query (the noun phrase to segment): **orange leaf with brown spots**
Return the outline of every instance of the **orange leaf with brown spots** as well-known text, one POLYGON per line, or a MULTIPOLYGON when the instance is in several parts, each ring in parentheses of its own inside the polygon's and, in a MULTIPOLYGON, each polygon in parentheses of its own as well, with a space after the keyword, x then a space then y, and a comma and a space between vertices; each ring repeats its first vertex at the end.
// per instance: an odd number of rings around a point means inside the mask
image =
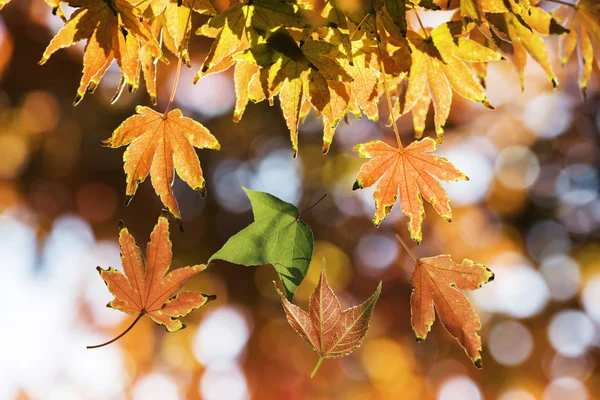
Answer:
POLYGON ((448 196, 438 180, 447 181, 468 180, 468 177, 461 172, 451 163, 445 159, 430 153, 436 149, 437 143, 430 137, 414 142, 404 149, 394 148, 379 140, 357 145, 353 149, 359 151, 360 157, 372 159, 361 166, 353 190, 369 187, 379 181, 373 196, 375 200, 376 209, 374 224, 378 225, 386 218, 397 199, 400 192, 402 210, 409 218, 409 230, 412 238, 419 243, 422 239, 421 227, 425 214, 422 197, 431 204, 439 215, 446 220, 451 221, 451 210, 448 196))
POLYGON ((126 180, 127 184, 126 190, 127 202, 133 197, 139 184, 150 174, 153 187, 163 203, 177 219, 181 220, 180 211, 173 193, 172 187, 175 171, 191 187, 205 195, 205 182, 199 159, 194 148, 220 150, 220 145, 214 136, 201 124, 189 118, 184 117, 179 109, 172 110, 165 115, 143 106, 138 106, 136 110, 137 114, 125 120, 103 144, 112 148, 129 145, 124 155, 124 169, 127 176, 126 180))
MULTIPOLYGON (((435 320, 436 311, 442 323, 450 334, 457 340, 478 369, 482 367, 481 352, 481 338, 478 333, 481 328, 481 322, 467 297, 460 291, 465 290, 475 290, 494 279, 494 273, 481 264, 477 264, 465 258, 460 264, 453 261, 450 255, 445 254, 426 258, 418 259, 411 253, 416 260, 416 265, 410 279, 412 289, 411 300, 411 323, 418 341, 425 340, 435 320)), ((397 235, 398 239, 406 247, 401 238, 397 235)))
POLYGON ((109 342, 96 346, 89 346, 88 348, 100 347, 113 342, 129 331, 142 316, 146 315, 158 324, 163 324, 170 333, 186 327, 178 318, 186 315, 193 310, 202 306, 217 297, 193 291, 184 291, 175 295, 189 279, 205 269, 207 265, 196 265, 177 269, 169 272, 172 259, 172 246, 169 236, 169 225, 167 216, 162 214, 151 234, 146 252, 145 262, 141 250, 137 245, 134 238, 124 226, 120 226, 119 240, 124 274, 112 268, 104 270, 98 266, 98 270, 109 290, 116 297, 107 306, 138 317, 125 332, 109 342))

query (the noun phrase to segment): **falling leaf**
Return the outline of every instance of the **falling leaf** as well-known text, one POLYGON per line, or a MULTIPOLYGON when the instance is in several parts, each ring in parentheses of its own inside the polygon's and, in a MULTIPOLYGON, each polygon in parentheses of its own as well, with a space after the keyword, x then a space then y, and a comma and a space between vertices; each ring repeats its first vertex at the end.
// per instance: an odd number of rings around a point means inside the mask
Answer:
POLYGON ((587 86, 592 73, 595 54, 597 64, 600 65, 600 22, 600 3, 596 0, 579 0, 575 6, 561 6, 553 12, 553 16, 561 22, 566 22, 566 26, 570 31, 567 36, 560 36, 561 64, 565 65, 577 46, 578 57, 580 69, 579 76, 579 84, 583 97, 587 98, 587 86))
MULTIPOLYGON (((408 83, 404 96, 397 102, 398 116, 412 110, 414 115, 424 119, 431 103, 433 102, 435 114, 435 129, 440 141, 444 132, 443 127, 449 115, 452 99, 453 90, 465 98, 475 102, 479 102, 489 108, 493 108, 488 101, 483 88, 471 69, 466 63, 484 62, 503 59, 500 54, 469 39, 459 36, 457 31, 461 31, 461 25, 454 22, 442 24, 433 30, 427 29, 418 33, 409 31, 407 35, 408 42, 412 51, 408 83)), ((415 123, 415 129, 417 137, 421 137, 423 130, 422 124, 415 123)))
POLYGON ((172 186, 175 172, 191 187, 204 195, 205 191, 205 182, 199 160, 194 147, 201 149, 205 148, 219 150, 220 145, 214 136, 201 124, 189 118, 184 117, 179 109, 172 110, 165 115, 144 106, 138 106, 136 110, 137 114, 125 120, 113 133, 111 137, 103 142, 105 146, 115 148, 128 145, 123 157, 127 185, 126 189, 127 203, 133 197, 139 184, 150 174, 153 187, 163 203, 177 219, 181 220, 180 211, 173 193, 172 186))
POLYGON ((169 236, 169 225, 167 216, 163 214, 159 218, 157 223, 152 232, 146 250, 145 262, 141 250, 137 245, 134 238, 124 226, 120 226, 119 240, 124 274, 113 268, 107 270, 97 267, 100 275, 115 298, 107 306, 137 317, 133 324, 122 334, 116 338, 101 345, 87 347, 92 348, 100 347, 111 343, 129 331, 142 316, 149 316, 155 323, 164 325, 170 333, 186 327, 179 318, 215 299, 215 295, 208 295, 193 291, 185 291, 177 293, 189 279, 205 269, 206 265, 197 265, 181 268, 168 272, 172 261, 172 246, 169 236))
POLYGON ((466 176, 445 159, 433 154, 428 154, 436 149, 436 142, 430 138, 426 138, 414 142, 404 149, 394 148, 379 140, 357 145, 353 149, 358 151, 360 156, 372 159, 361 166, 353 190, 369 187, 379 181, 373 195, 376 207, 374 223, 377 227, 386 217, 395 203, 399 192, 402 210, 409 218, 409 229, 411 238, 418 242, 422 241, 422 234, 421 227, 425 214, 423 203, 423 198, 431 204, 439 215, 447 221, 451 221, 451 211, 449 198, 438 180, 447 181, 469 180, 466 176))
POLYGON ((300 220, 298 208, 267 193, 255 191, 243 188, 251 202, 254 216, 254 222, 230 238, 221 249, 209 259, 209 263, 214 260, 222 260, 245 266, 254 266, 266 264, 270 264, 274 266, 284 286, 287 298, 291 300, 296 290, 306 275, 312 257, 314 240, 312 232, 306 223, 300 220))
MULTIPOLYGON (((425 340, 435 320, 435 311, 447 330, 462 346, 477 368, 482 368, 481 352, 481 338, 478 333, 481 328, 480 319, 462 290, 475 290, 494 279, 494 274, 482 264, 477 264, 470 260, 465 259, 459 264, 453 261, 450 255, 445 254, 427 258, 417 259, 411 251, 411 256, 415 259, 416 265, 410 279, 410 284, 412 288, 411 299, 411 323, 418 342, 425 340)), ((396 235, 399 241, 408 249, 400 236, 396 235)))
POLYGON ((140 51, 142 46, 156 58, 162 57, 160 47, 152 35, 146 23, 140 22, 141 12, 126 0, 87 0, 83 2, 75 0, 68 0, 63 2, 69 6, 78 7, 65 25, 50 42, 39 63, 44 64, 54 52, 62 48, 69 47, 81 40, 88 39, 83 58, 83 74, 74 104, 79 103, 87 91, 93 92, 104 74, 115 59, 120 68, 126 83, 132 92, 139 87, 140 65, 140 51))
POLYGON ((309 300, 309 311, 306 312, 286 299, 282 293, 278 290, 288 322, 319 356, 318 362, 311 375, 312 378, 325 358, 337 358, 345 356, 351 353, 359 347, 368 331, 370 321, 373 310, 381 292, 382 282, 379 283, 374 293, 362 304, 343 310, 337 297, 327 282, 325 271, 325 260, 323 260, 319 282, 309 300))

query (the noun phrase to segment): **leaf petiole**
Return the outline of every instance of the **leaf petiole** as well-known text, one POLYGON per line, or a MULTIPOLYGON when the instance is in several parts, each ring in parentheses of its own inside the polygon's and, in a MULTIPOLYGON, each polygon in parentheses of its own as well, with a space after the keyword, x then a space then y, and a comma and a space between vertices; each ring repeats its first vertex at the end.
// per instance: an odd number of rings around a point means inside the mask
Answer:
POLYGON ((327 195, 328 194, 324 194, 319 200, 307 209, 303 211, 296 217, 296 221, 299 221, 301 217, 315 207, 323 200, 324 200, 327 195))
MULTIPOLYGON (((186 41, 185 35, 179 50, 177 68, 174 82, 169 100, 169 101, 163 114, 163 116, 165 119, 174 101, 175 96, 177 89, 182 65, 183 51, 185 47, 186 41)), ((190 7, 190 13, 188 17, 184 31, 184 35, 186 33, 191 21, 194 10, 193 11, 194 4, 196 0, 192 0, 190 7)), ((187 39, 189 42, 189 37, 187 39)))
POLYGON ((127 329, 119 335, 111 340, 101 344, 97 345, 90 346, 86 346, 87 349, 93 349, 103 347, 108 345, 118 340, 130 331, 145 314, 145 313, 144 309, 142 311, 127 329))
POLYGON ((409 254, 415 261, 415 262, 419 262, 420 260, 412 251, 407 245, 404 241, 399 234, 396 233, 395 235, 398 240, 405 249, 409 254))
POLYGON ((320 366, 324 359, 321 355, 316 365, 311 374, 311 377, 312 379, 318 370, 320 366))

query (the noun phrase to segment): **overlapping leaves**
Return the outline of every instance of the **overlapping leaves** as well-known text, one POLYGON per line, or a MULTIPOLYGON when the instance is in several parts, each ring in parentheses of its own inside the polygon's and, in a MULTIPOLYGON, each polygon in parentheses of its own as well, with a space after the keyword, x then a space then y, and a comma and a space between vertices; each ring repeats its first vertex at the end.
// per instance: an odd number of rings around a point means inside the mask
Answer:
MULTIPOLYGON (((93 92, 113 61, 123 73, 115 98, 126 88, 137 90, 142 74, 152 101, 157 102, 157 60, 166 61, 162 47, 190 66, 194 60, 188 49, 194 12, 212 17, 196 33, 215 39, 195 79, 233 67, 237 99, 233 119, 239 122, 250 102, 279 100, 295 154, 298 150, 299 126, 311 110, 323 119, 323 153, 329 151, 338 124, 349 114, 379 120, 379 98, 392 88, 396 103, 389 107, 391 120, 412 110, 414 127, 418 138, 426 132, 428 111, 433 103, 433 124, 440 143, 455 93, 491 108, 484 90, 487 63, 506 56, 515 63, 523 86, 528 56, 539 64, 556 87, 557 81, 543 36, 560 34, 563 64, 577 48, 581 67, 580 84, 584 96, 600 46, 600 7, 595 0, 582 0, 549 13, 534 0, 456 0, 452 2, 427 0, 371 0, 351 8, 344 1, 241 0, 218 14, 209 0, 65 0, 65 4, 76 10, 49 44, 40 61, 43 65, 54 52, 87 39, 83 60, 83 71, 75 102, 80 102, 86 92, 93 92), (407 16, 421 8, 439 9, 439 4, 456 12, 452 21, 430 29, 412 27, 407 16)), ((288 302, 306 273, 312 254, 312 231, 300 220, 297 208, 267 194, 249 191, 256 221, 225 244, 210 260, 222 259, 245 265, 274 264, 287 292, 282 300, 290 323, 323 359, 347 353, 359 344, 368 326, 368 318, 356 317, 362 330, 352 333, 358 340, 343 351, 331 346, 329 338, 316 333, 323 327, 312 308, 321 310, 325 299, 332 305, 336 322, 346 315, 327 283, 324 270, 309 314, 288 302)), ((195 148, 219 149, 218 142, 204 126, 171 109, 172 97, 164 114, 142 106, 116 130, 105 144, 111 147, 128 146, 124 156, 128 200, 148 174, 163 203, 177 219, 182 218, 171 188, 175 172, 194 189, 204 193, 206 185, 195 148)), ((356 146, 360 156, 369 159, 358 172, 355 189, 375 185, 375 225, 383 221, 400 195, 401 208, 409 218, 409 229, 412 239, 421 241, 425 199, 446 221, 451 219, 449 200, 440 182, 467 178, 448 161, 433 154, 437 143, 428 137, 403 148, 397 131, 398 148, 377 140, 356 146)), ((413 326, 418 337, 424 339, 435 317, 434 308, 451 334, 456 337, 477 365, 480 361, 479 320, 460 290, 475 289, 492 278, 488 270, 467 260, 458 265, 448 255, 419 260, 410 282, 414 288, 411 305, 413 326)), ((153 288, 131 282, 143 269, 139 253, 126 229, 121 232, 123 254, 135 261, 136 268, 126 267, 124 276, 112 271, 101 272, 116 297, 113 306, 139 316, 146 314, 173 329, 181 327, 135 296, 151 293, 153 288), (123 293, 114 288, 116 281, 130 284, 123 293)), ((370 315, 380 289, 365 303, 357 308, 370 315)), ((60 17, 60 0, 47 1, 60 17)), ((154 232, 165 232, 166 219, 162 217, 154 232)), ((148 252, 162 246, 154 234, 148 252)), ((325 330, 328 335, 338 332, 338 325, 325 330)))

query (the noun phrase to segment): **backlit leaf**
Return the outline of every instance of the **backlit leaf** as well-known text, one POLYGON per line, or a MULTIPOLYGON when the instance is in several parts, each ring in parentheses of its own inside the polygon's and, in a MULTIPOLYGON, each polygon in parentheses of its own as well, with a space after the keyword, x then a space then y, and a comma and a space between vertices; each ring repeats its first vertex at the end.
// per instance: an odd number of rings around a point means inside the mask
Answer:
POLYGON ((418 114, 423 121, 423 125, 419 123, 415 124, 416 137, 422 136, 424 125, 424 121, 430 102, 434 104, 435 118, 435 129, 440 141, 443 137, 443 127, 449 115, 452 99, 452 92, 455 91, 466 99, 484 104, 487 108, 492 108, 487 99, 484 89, 467 63, 484 62, 502 59, 501 55, 490 49, 460 35, 460 25, 454 22, 442 24, 433 30, 428 29, 424 32, 417 33, 409 31, 407 38, 412 52, 410 56, 411 61, 407 87, 403 97, 397 103, 398 116, 412 110, 418 114))
POLYGON ((564 66, 577 47, 577 58, 579 62, 580 69, 579 76, 579 85, 584 98, 587 97, 587 86, 592 73, 595 56, 596 62, 600 67, 600 3, 595 0, 578 0, 576 8, 568 6, 562 6, 553 12, 553 16, 557 18, 560 22, 565 22, 567 27, 570 31, 568 34, 560 37, 561 62, 564 66))
POLYGON ((191 187, 204 195, 205 191, 205 182, 199 160, 194 147, 201 149, 205 148, 219 150, 220 146, 215 137, 201 124, 189 118, 184 117, 179 109, 172 110, 165 115, 143 106, 138 106, 136 110, 137 114, 125 120, 103 144, 112 148, 128 146, 123 157, 127 183, 126 194, 129 201, 134 195, 139 184, 150 174, 153 187, 163 203, 177 219, 181 220, 180 211, 173 193, 172 187, 175 171, 191 187))
POLYGON ((79 103, 87 91, 94 91, 100 80, 115 59, 122 72, 124 81, 130 87, 130 91, 136 90, 139 85, 140 57, 141 45, 156 58, 161 57, 161 50, 146 24, 140 21, 141 17, 141 12, 125 0, 65 0, 64 4, 77 8, 63 28, 54 37, 46 49, 39 64, 44 64, 54 52, 62 48, 69 47, 81 40, 88 39, 83 58, 83 74, 74 104, 79 103))
POLYGON ((374 223, 377 226, 384 220, 397 200, 399 191, 402 211, 409 217, 409 229, 411 238, 418 242, 422 240, 421 226, 425 215, 423 204, 423 199, 431 203, 437 213, 447 221, 451 221, 451 211, 449 198, 438 180, 447 181, 469 180, 466 176, 445 159, 430 153, 436 149, 436 142, 430 138, 425 138, 414 142, 404 149, 394 148, 379 140, 357 145, 353 149, 358 151, 361 157, 371 159, 360 168, 353 190, 369 187, 379 182, 373 195, 376 208, 374 223))
POLYGON ((150 241, 147 246, 145 260, 133 237, 125 227, 120 227, 119 240, 124 274, 112 267, 107 270, 97 267, 100 275, 115 298, 107 306, 135 316, 149 316, 155 323, 164 325, 169 332, 176 331, 185 327, 179 319, 193 310, 202 306, 217 297, 193 291, 184 291, 176 294, 189 279, 205 269, 206 265, 197 265, 176 269, 169 272, 172 259, 172 246, 169 236, 169 224, 166 216, 162 214, 150 236, 150 241))

